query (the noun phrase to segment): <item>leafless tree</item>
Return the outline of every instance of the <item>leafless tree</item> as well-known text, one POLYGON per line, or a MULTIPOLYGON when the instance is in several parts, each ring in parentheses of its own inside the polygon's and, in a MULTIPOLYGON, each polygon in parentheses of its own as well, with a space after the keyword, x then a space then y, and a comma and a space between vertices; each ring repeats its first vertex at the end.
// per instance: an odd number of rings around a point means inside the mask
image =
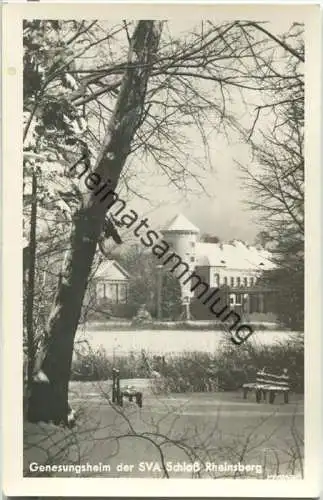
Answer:
POLYGON ((299 330, 303 330, 304 312, 304 205, 305 198, 304 141, 304 54, 303 26, 295 25, 285 39, 282 46, 290 76, 289 83, 282 88, 278 85, 275 92, 268 95, 266 103, 256 108, 255 119, 249 132, 248 139, 252 149, 252 162, 248 165, 240 165, 243 175, 243 180, 249 191, 248 205, 254 210, 266 231, 270 241, 270 247, 276 268, 273 272, 264 273, 263 279, 276 291, 277 300, 275 309, 279 319, 287 326, 299 330), (266 128, 260 131, 257 122, 269 110, 270 114, 266 128))
MULTIPOLYGON (((68 384, 75 332, 78 324, 85 290, 107 211, 112 202, 112 194, 101 204, 91 190, 97 178, 109 180, 112 192, 122 185, 131 191, 131 180, 135 174, 140 188, 140 174, 136 171, 139 160, 143 169, 149 169, 151 160, 163 172, 171 184, 181 189, 188 188, 188 178, 193 178, 199 188, 205 189, 199 175, 208 166, 208 135, 213 129, 240 134, 243 130, 230 108, 233 100, 239 100, 247 106, 245 91, 256 100, 266 92, 286 91, 292 87, 295 77, 281 61, 279 50, 295 51, 286 41, 270 33, 263 24, 238 21, 219 24, 205 21, 184 36, 174 36, 165 24, 162 37, 162 23, 155 21, 124 22, 115 26, 96 22, 52 22, 38 24, 39 30, 25 26, 25 116, 24 137, 27 150, 33 149, 36 155, 44 149, 54 155, 56 162, 70 170, 77 157, 91 169, 91 189, 82 189, 75 178, 61 176, 63 184, 68 182, 68 191, 72 190, 74 207, 69 223, 69 237, 55 297, 35 367, 35 380, 29 400, 29 420, 67 421, 68 405, 68 384), (35 69, 35 43, 40 47, 45 36, 47 43, 55 34, 56 42, 52 44, 46 60, 38 61, 35 69), (201 158, 193 154, 194 144, 188 132, 192 126, 198 131, 204 145, 204 154, 201 158), (62 127, 58 134, 59 122, 67 124, 76 133, 67 141, 62 127), (33 147, 27 140, 34 129, 37 138, 33 147), (64 88, 58 82, 65 80, 64 88)), ((63 188, 58 200, 70 206, 63 188)))
MULTIPOLYGON (((130 470, 122 472, 114 470, 115 465, 123 461, 124 453, 128 450, 126 463, 134 465, 130 477, 153 477, 172 478, 176 477, 205 478, 247 478, 254 477, 265 479, 271 475, 287 474, 293 477, 303 477, 303 441, 302 432, 296 422, 296 416, 292 413, 287 426, 282 427, 279 417, 279 411, 274 409, 265 416, 254 417, 252 423, 244 419, 235 431, 226 429, 224 416, 219 408, 216 415, 207 422, 191 417, 188 423, 189 403, 180 400, 174 401, 162 395, 145 397, 143 411, 130 403, 126 403, 122 408, 113 404, 110 397, 111 389, 107 382, 96 382, 87 386, 86 390, 96 394, 102 402, 88 400, 85 405, 86 395, 74 385, 72 391, 76 390, 74 397, 84 401, 77 403, 79 415, 77 426, 71 430, 46 424, 37 424, 26 430, 24 470, 26 475, 36 477, 29 469, 29 464, 37 459, 39 464, 64 464, 79 465, 96 461, 112 465, 112 469, 105 477, 127 477, 130 470), (216 470, 206 464, 257 464, 258 472, 251 473, 246 470, 216 470), (177 463, 198 464, 199 468, 179 474, 168 467, 168 462, 177 463), (155 466, 155 470, 138 471, 138 465, 142 460, 155 466), (100 404, 101 412, 96 411, 100 404)), ((55 477, 55 471, 39 474, 55 477)), ((94 476, 93 472, 83 473, 79 476, 94 476)), ((76 475, 73 471, 65 475, 76 475)))

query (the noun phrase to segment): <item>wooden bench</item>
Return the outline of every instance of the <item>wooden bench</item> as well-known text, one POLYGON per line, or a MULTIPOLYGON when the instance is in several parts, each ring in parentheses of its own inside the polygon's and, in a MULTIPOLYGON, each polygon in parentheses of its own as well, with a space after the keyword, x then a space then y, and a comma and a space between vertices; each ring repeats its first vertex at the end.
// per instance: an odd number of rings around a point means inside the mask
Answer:
POLYGON ((120 388, 120 370, 113 368, 112 373, 112 402, 118 404, 119 406, 123 406, 123 397, 127 397, 130 402, 132 402, 134 398, 137 405, 141 408, 143 403, 143 396, 142 392, 138 391, 132 386, 128 386, 125 388, 120 388))
POLYGON ((282 374, 280 375, 273 374, 266 372, 265 368, 257 372, 256 381, 252 383, 246 383, 242 385, 243 391, 243 398, 247 399, 248 392, 253 390, 255 391, 256 399, 257 403, 260 403, 262 398, 265 402, 267 399, 267 392, 269 395, 269 403, 273 405, 277 393, 282 393, 284 396, 284 403, 288 405, 289 399, 290 386, 289 383, 289 377, 287 373, 287 369, 284 369, 282 374))

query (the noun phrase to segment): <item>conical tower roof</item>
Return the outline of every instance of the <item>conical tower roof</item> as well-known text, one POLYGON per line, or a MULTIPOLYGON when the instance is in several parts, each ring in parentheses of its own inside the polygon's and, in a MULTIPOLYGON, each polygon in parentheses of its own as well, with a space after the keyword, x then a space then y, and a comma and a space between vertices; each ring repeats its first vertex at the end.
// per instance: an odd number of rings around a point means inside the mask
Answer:
POLYGON ((189 221, 184 215, 180 214, 178 214, 169 222, 163 230, 162 233, 173 232, 194 233, 198 234, 200 232, 198 228, 189 221))

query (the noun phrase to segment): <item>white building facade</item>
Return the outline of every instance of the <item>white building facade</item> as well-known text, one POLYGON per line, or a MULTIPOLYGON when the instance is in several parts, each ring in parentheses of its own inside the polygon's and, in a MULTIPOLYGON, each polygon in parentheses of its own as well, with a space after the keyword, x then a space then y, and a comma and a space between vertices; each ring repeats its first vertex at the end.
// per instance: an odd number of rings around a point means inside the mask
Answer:
MULTIPOLYGON (((269 252, 261 248, 248 245, 238 239, 228 243, 206 243, 200 241, 200 230, 180 213, 169 223, 163 231, 163 235, 165 240, 189 267, 190 272, 194 272, 212 288, 227 287, 230 305, 242 312, 266 312, 265 296, 269 291, 258 285, 259 279, 264 271, 270 270, 275 267, 269 252)), ((183 300, 192 300, 194 294, 191 290, 191 281, 185 284, 181 280, 182 296, 183 300)))

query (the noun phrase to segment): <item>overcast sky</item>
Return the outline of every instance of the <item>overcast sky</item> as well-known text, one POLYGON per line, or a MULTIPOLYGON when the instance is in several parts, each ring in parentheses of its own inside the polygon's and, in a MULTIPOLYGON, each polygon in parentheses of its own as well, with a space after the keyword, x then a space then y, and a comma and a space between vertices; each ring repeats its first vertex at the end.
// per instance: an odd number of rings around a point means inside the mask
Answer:
MULTIPOLYGON (((184 125, 187 142, 187 159, 186 169, 198 177, 200 185, 187 175, 185 179, 186 188, 176 188, 160 170, 151 158, 144 163, 130 158, 126 163, 131 175, 127 180, 132 192, 127 199, 129 209, 135 209, 141 219, 147 216, 151 229, 161 230, 176 214, 181 213, 199 227, 201 232, 217 236, 223 241, 239 239, 252 244, 258 232, 265 228, 260 225, 259 216, 250 210, 247 203, 250 195, 243 184, 236 160, 247 166, 251 160, 250 148, 234 133, 229 131, 228 138, 215 127, 219 117, 214 112, 214 116, 210 116, 206 125, 208 148, 208 161, 204 160, 199 168, 194 159, 203 157, 205 152, 202 139, 198 132, 189 125, 184 125)), ((240 124, 247 119, 250 125, 253 120, 250 104, 259 104, 263 96, 258 91, 256 96, 244 95, 250 106, 245 107, 238 92, 233 89, 231 101, 225 102, 229 112, 237 117, 240 124)), ((190 32, 198 20, 169 22, 165 32, 165 37, 170 33, 176 38, 184 32, 190 32)), ((289 29, 293 20, 281 16, 266 26, 273 34, 280 35, 289 29)), ((219 99, 213 86, 209 97, 219 99)), ((84 64, 93 64, 90 57, 86 57, 84 64)), ((204 91, 209 83, 201 80, 204 91)), ((261 117, 260 121, 266 124, 267 117, 261 117)), ((121 187, 121 194, 124 198, 124 192, 121 187)), ((101 23, 103 29, 105 23, 101 23)), ((123 31, 121 35, 126 37, 123 31)))
POLYGON ((261 228, 254 223, 255 214, 250 211, 245 203, 248 199, 248 195, 239 178, 239 170, 234 161, 235 159, 247 162, 249 157, 247 148, 244 144, 228 145, 221 137, 210 145, 213 168, 203 173, 201 181, 208 193, 203 193, 202 188, 196 193, 197 187, 192 180, 188 183, 192 187, 192 191, 185 192, 169 185, 164 176, 156 174, 152 175, 145 174, 144 185, 141 191, 147 197, 149 202, 132 194, 129 208, 133 208, 141 216, 147 215, 152 227, 158 229, 164 226, 168 220, 178 213, 182 213, 204 232, 216 235, 222 240, 241 239, 251 243, 261 228))

